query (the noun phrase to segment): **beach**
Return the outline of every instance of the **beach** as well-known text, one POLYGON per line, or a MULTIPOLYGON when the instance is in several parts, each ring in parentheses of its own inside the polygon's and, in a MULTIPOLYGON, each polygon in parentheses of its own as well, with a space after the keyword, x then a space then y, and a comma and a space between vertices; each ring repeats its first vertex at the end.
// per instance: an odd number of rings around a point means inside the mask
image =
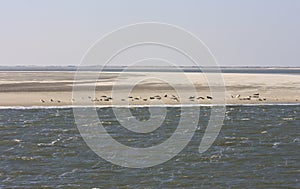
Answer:
MULTIPOLYGON (((27 71, 25 72, 15 71, 0 72, 0 106, 65 106, 82 104, 109 105, 159 105, 163 104, 167 105, 186 104, 216 104, 214 96, 210 90, 209 84, 206 79, 206 75, 202 73, 192 72, 187 73, 173 72, 102 72, 96 82, 93 78, 96 72, 85 72, 81 74, 83 80, 78 80, 74 81, 75 72, 68 71, 64 72, 58 71, 54 72, 50 71, 27 71), (78 86, 82 87, 83 91, 85 87, 89 88, 95 85, 95 93, 83 93, 81 96, 77 94, 75 99, 72 93, 74 83, 78 86), (197 93, 192 93, 189 89, 192 85, 197 93), (180 96, 177 91, 182 91, 180 96)), ((300 76, 296 74, 272 74, 222 73, 226 91, 217 91, 224 95, 226 104, 274 104, 299 103, 300 99, 300 76)))

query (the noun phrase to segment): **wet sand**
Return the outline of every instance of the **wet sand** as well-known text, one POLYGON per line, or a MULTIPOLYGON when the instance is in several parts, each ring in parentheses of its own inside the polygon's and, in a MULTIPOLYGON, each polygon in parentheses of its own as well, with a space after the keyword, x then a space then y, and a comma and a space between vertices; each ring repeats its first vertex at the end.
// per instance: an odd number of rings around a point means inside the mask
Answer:
MULTIPOLYGON (((200 73, 150 72, 137 72, 117 73, 109 72, 101 73, 96 83, 93 79, 95 72, 83 72, 82 79, 74 82, 74 72, 0 72, 0 106, 56 106, 85 104, 106 105, 117 105, 134 104, 138 105, 151 104, 217 104, 216 98, 211 92, 207 81, 204 74, 200 73), (72 94, 73 84, 80 87, 83 93, 72 94), (95 85, 95 93, 87 93, 85 89, 88 89, 95 85), (191 86, 195 88, 195 94, 190 89, 191 86)), ((222 73, 226 89, 225 94, 226 104, 255 104, 278 103, 300 103, 300 75, 276 74, 244 74, 222 73)))

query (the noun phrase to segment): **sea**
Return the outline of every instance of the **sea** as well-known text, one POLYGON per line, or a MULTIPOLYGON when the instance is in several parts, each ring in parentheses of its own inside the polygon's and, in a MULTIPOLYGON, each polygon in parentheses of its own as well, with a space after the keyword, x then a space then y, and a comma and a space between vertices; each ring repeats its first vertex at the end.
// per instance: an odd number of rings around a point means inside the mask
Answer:
MULTIPOLYGON (((219 134, 210 148, 203 153, 199 153, 199 145, 209 122, 212 106, 199 106, 200 114, 195 131, 190 141, 182 151, 166 162, 154 166, 143 168, 131 168, 114 164, 97 155, 86 143, 79 131, 71 107, 4 107, 0 108, 0 188, 198 188, 300 188, 300 104, 270 104, 266 105, 227 105, 223 125, 219 134)), ((122 127, 119 120, 115 115, 112 107, 97 107, 96 112, 104 127, 113 139, 125 145, 138 148, 157 145, 167 140, 176 129, 179 123, 181 112, 181 107, 157 107, 158 108, 166 108, 166 116, 160 127, 150 133, 136 133, 122 127)), ((150 116, 149 107, 119 107, 120 110, 129 110, 132 114, 133 118, 141 121, 148 120, 150 116)), ((191 119, 184 124, 192 124, 193 119, 191 119)), ((190 107, 190 114, 195 108, 190 107)))

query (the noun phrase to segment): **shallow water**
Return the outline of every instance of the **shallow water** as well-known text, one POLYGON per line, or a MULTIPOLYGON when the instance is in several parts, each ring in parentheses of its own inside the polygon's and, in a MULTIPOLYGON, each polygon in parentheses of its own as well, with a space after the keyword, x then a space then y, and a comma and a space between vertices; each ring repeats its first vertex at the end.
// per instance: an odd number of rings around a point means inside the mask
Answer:
MULTIPOLYGON (((212 147, 203 154, 198 154, 198 148, 210 115, 210 107, 201 107, 201 113, 197 130, 192 140, 182 152, 166 163, 149 168, 139 169, 126 168, 111 164, 98 156, 85 144, 76 126, 71 108, 31 109, 0 109, 0 188, 33 188, 37 187, 64 188, 164 188, 300 188, 300 150, 300 105, 270 105, 268 106, 228 106, 227 110, 224 125, 217 139, 212 147)), ((158 144, 170 137, 176 128, 180 114, 180 107, 167 108, 167 116, 161 127, 149 134, 138 134, 129 131, 120 126, 113 113, 111 108, 98 108, 98 114, 105 127, 114 139, 129 146, 142 148, 158 144)), ((138 120, 149 120, 148 108, 137 107, 129 109, 138 120)))

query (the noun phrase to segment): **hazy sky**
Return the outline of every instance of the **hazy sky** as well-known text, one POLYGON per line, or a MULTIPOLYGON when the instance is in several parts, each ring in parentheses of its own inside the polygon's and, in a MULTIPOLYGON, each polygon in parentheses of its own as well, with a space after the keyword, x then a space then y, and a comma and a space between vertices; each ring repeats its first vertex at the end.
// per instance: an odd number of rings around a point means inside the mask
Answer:
POLYGON ((150 21, 174 24, 189 30, 205 42, 217 58, 219 64, 223 66, 300 66, 300 0, 209 0, 205 1, 197 0, 148 0, 102 0, 47 0, 0 0, 0 66, 7 65, 78 65, 85 51, 99 38, 103 35, 122 26, 139 22, 146 22, 150 21))

